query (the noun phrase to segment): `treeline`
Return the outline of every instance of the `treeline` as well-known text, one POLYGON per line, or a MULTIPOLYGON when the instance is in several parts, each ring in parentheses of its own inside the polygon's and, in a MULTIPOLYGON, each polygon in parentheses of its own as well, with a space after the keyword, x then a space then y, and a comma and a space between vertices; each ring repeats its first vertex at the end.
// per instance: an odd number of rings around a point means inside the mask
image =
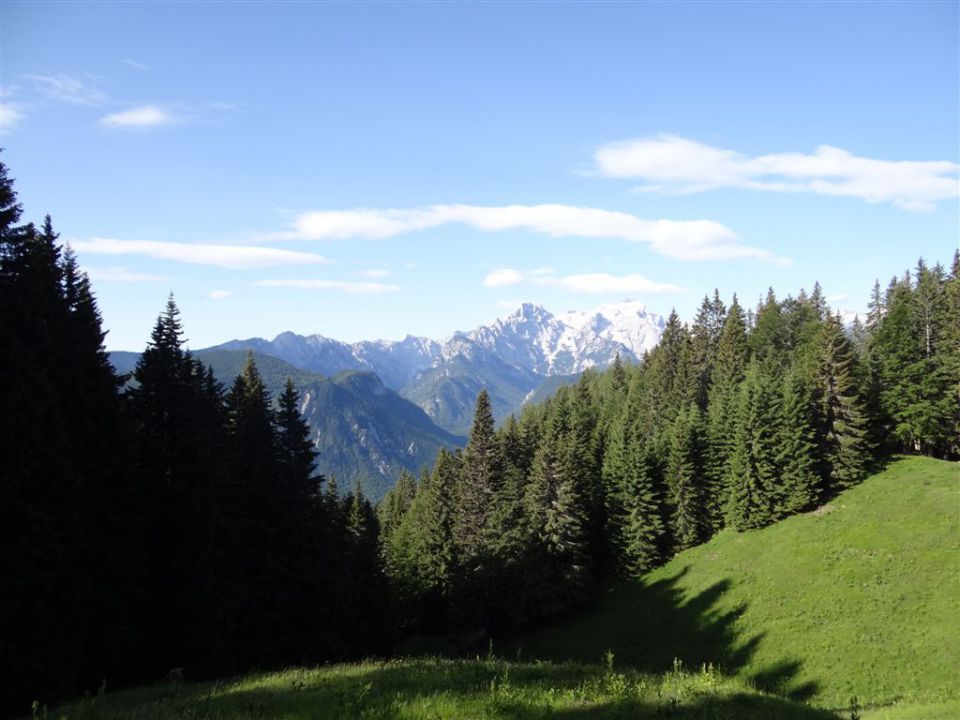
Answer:
POLYGON ((950 271, 920 261, 915 270, 874 289, 865 325, 857 319, 848 329, 828 307, 820 287, 779 301, 771 290, 757 308, 745 311, 735 296, 728 307, 717 294, 705 298, 691 326, 671 314, 659 345, 636 366, 614 365, 604 373, 586 372, 579 382, 495 430, 488 397, 481 392, 469 443, 462 453, 441 453, 432 471, 418 480, 406 475, 380 505, 381 551, 406 632, 443 632, 476 637, 484 630, 524 625, 551 617, 579 604, 598 583, 616 575, 642 573, 727 528, 746 531, 813 508, 858 481, 887 452, 901 450, 952 458, 960 455, 960 255, 955 255, 950 271))
POLYGON ((191 679, 247 670, 362 656, 382 651, 388 635, 374 511, 358 492, 342 497, 331 480, 323 490, 314 469, 314 450, 291 382, 274 405, 251 359, 228 390, 184 348, 179 313, 171 297, 128 384, 114 373, 104 349, 100 315, 89 282, 70 251, 61 249, 48 217, 41 228, 20 224, 21 210, 4 166, 0 165, 0 636, 1 713, 28 714, 30 704, 95 690, 105 678, 112 687, 130 682, 156 681, 175 668, 191 679))

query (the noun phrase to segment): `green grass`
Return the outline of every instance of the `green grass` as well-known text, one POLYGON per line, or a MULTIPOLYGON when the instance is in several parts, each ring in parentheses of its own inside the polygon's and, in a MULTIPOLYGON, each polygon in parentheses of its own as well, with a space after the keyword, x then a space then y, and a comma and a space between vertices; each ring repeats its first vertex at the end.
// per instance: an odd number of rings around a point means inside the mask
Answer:
POLYGON ((97 697, 45 713, 52 720, 259 720, 267 718, 289 720, 345 720, 356 718, 375 720, 451 720, 455 719, 576 720, 671 718, 678 720, 836 720, 836 715, 761 693, 735 679, 726 678, 709 668, 691 672, 678 668, 657 676, 600 665, 536 663, 513 663, 495 659, 466 661, 430 659, 407 660, 362 663, 248 676, 234 681, 150 688, 97 697))
POLYGON ((960 717, 960 465, 913 456, 899 459, 818 511, 797 516, 759 531, 744 533, 725 532, 704 545, 685 552, 645 578, 613 588, 577 617, 557 627, 517 639, 506 645, 506 653, 520 649, 525 658, 592 660, 610 647, 621 662, 650 673, 664 670, 676 656, 692 667, 704 662, 719 663, 725 672, 744 681, 823 708, 846 708, 854 695, 865 708, 864 720, 898 720, 960 717))

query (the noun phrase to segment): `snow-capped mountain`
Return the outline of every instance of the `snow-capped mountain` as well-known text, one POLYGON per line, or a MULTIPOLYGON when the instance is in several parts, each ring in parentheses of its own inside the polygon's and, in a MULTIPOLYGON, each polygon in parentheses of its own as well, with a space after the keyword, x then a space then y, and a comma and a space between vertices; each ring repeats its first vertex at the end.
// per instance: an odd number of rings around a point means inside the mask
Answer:
POLYGON ((504 361, 546 376, 575 374, 592 367, 606 367, 618 353, 626 359, 637 359, 659 342, 665 322, 661 316, 648 312, 641 302, 626 301, 621 303, 603 305, 590 312, 574 311, 555 316, 540 306, 526 303, 504 319, 499 319, 489 326, 482 326, 466 335, 475 343, 498 354, 504 361))
POLYGON ((605 368, 618 353, 626 361, 635 361, 659 342, 665 323, 663 316, 647 311, 641 302, 629 301, 602 305, 591 311, 571 311, 556 315, 537 305, 526 303, 507 316, 468 332, 458 332, 443 341, 411 336, 399 341, 365 341, 348 344, 319 335, 301 336, 287 331, 270 341, 258 338, 227 342, 218 349, 252 349, 279 358, 297 367, 330 375, 345 370, 370 370, 379 375, 385 385, 421 406, 438 425, 454 433, 467 431, 477 390, 487 388, 496 414, 501 417, 518 409, 549 377, 574 376, 589 368, 605 368))

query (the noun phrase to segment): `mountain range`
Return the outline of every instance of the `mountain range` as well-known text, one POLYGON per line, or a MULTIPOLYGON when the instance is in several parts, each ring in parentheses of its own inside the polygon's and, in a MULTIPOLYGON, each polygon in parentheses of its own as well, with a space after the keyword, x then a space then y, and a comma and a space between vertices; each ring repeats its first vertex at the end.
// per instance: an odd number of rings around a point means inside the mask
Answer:
POLYGON ((520 409, 546 382, 552 387, 574 379, 585 369, 606 367, 618 353, 625 362, 634 362, 658 343, 665 324, 664 317, 647 311, 641 302, 627 301, 601 306, 590 312, 572 311, 556 315, 538 305, 526 303, 507 316, 467 332, 457 332, 443 340, 410 336, 398 341, 377 340, 346 343, 318 334, 304 336, 285 331, 272 340, 253 338, 228 342, 211 349, 252 350, 281 359, 296 367, 331 376, 344 370, 362 370, 376 373, 386 386, 418 405, 440 427, 459 436, 469 431, 477 391, 487 388, 495 415, 499 420, 520 409))
MULTIPOLYGON (((625 362, 634 362, 658 343, 666 321, 634 301, 600 306, 593 311, 556 314, 529 302, 490 324, 440 340, 410 336, 398 341, 381 340, 346 343, 317 334, 304 336, 285 331, 271 340, 260 338, 236 340, 194 352, 228 388, 241 369, 248 352, 252 352, 268 390, 276 397, 288 375, 301 392, 301 411, 309 423, 319 455, 318 469, 326 475, 336 475, 342 490, 358 483, 371 500, 379 500, 403 470, 415 473, 432 462, 439 448, 462 446, 470 429, 477 392, 486 388, 497 420, 521 409, 524 404, 545 399, 561 385, 574 382, 585 369, 606 367, 619 354, 625 362)), ((110 359, 119 373, 132 372, 140 354, 114 351, 110 359)))

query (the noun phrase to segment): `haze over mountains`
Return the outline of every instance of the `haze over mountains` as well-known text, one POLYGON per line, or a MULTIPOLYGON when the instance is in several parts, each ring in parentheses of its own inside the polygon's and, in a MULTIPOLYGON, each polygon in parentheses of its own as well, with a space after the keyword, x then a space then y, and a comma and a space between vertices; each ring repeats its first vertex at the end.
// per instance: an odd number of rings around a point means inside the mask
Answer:
POLYGON ((492 323, 440 340, 410 336, 398 341, 363 341, 349 344, 318 334, 303 336, 287 331, 270 340, 255 338, 231 341, 210 349, 257 351, 283 360, 296 367, 330 376, 345 370, 366 370, 378 374, 384 385, 420 406, 439 427, 462 436, 469 430, 476 393, 484 387, 489 391, 495 415, 499 419, 519 409, 545 382, 554 387, 566 377, 573 378, 586 369, 606 367, 618 353, 626 362, 634 362, 658 343, 666 320, 635 301, 602 305, 592 311, 571 311, 557 315, 538 305, 524 303, 511 314, 492 323))

